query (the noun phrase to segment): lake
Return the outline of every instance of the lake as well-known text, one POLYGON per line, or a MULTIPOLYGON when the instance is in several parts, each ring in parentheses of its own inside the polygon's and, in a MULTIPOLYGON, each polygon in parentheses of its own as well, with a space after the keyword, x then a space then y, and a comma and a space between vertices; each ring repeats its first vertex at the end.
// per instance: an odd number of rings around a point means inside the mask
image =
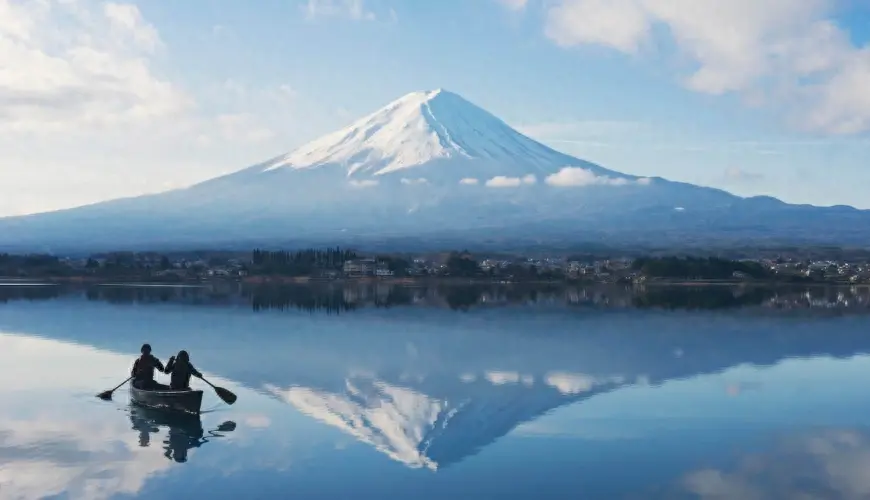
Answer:
POLYGON ((82 288, 33 284, 0 286, 0 499, 210 498, 413 499, 600 499, 693 498, 715 499, 870 498, 870 291, 865 288, 763 289, 722 287, 596 288, 439 285, 410 287, 362 284, 246 288, 232 283, 181 287, 120 284, 82 288), (94 395, 125 380, 142 342, 149 342, 162 362, 183 348, 207 379, 238 394, 238 402, 228 407, 199 379, 191 384, 206 391, 201 418, 182 420, 130 405, 127 385, 106 402, 94 395))

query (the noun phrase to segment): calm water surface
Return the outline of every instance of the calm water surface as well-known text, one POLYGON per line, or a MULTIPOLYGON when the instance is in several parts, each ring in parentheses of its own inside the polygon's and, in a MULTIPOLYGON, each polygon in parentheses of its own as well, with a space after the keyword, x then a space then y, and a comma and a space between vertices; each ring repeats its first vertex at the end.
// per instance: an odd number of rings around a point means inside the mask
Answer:
POLYGON ((416 499, 681 498, 870 498, 870 294, 862 288, 780 292, 753 290, 498 289, 487 287, 398 288, 382 287, 250 289, 106 286, 83 289, 3 286, 0 295, 0 499, 71 498, 412 498, 416 499), (211 381, 237 393, 237 404, 225 406, 200 380, 191 383, 206 390, 202 418, 184 421, 130 407, 126 386, 108 403, 93 395, 124 380, 142 342, 150 342, 163 362, 183 348, 211 381))

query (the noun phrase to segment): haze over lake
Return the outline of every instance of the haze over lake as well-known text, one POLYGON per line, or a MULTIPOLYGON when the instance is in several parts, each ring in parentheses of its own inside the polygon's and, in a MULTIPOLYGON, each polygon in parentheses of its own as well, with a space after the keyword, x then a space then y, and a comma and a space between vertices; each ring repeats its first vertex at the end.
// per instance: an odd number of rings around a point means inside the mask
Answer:
POLYGON ((870 291, 866 288, 777 289, 716 287, 608 288, 469 286, 402 287, 367 284, 249 288, 229 284, 179 287, 116 285, 85 287, 0 285, 0 487, 0 498, 308 498, 603 498, 867 498, 870 489, 870 397, 870 291), (227 407, 198 379, 191 384, 206 391, 201 419, 183 421, 131 407, 125 386, 108 403, 93 396, 122 382, 144 341, 163 362, 183 348, 208 379, 237 393, 239 401, 227 407))

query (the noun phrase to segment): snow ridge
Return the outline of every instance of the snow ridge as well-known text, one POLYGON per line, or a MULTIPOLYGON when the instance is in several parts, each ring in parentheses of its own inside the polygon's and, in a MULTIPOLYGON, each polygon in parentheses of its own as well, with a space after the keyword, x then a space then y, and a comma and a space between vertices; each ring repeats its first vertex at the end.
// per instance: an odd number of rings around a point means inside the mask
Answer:
POLYGON ((567 161, 565 156, 521 134, 496 117, 458 95, 442 89, 430 91, 413 92, 358 120, 348 127, 317 139, 288 154, 258 166, 258 171, 267 172, 282 169, 302 170, 330 166, 338 166, 344 169, 346 177, 361 176, 380 176, 439 161, 461 159, 474 162, 513 164, 520 162, 529 170, 522 173, 543 173, 567 161))

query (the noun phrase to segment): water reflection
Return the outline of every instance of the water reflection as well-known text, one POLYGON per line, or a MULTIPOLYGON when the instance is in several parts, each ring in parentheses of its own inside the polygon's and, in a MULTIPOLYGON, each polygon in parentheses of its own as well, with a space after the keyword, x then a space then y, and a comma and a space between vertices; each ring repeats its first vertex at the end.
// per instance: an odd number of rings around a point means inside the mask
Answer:
POLYGON ((440 470, 469 458, 521 425, 569 403, 582 401, 626 384, 620 376, 600 379, 586 375, 570 373, 552 373, 537 382, 534 376, 507 372, 489 372, 479 378, 469 373, 455 378, 434 373, 424 378, 379 376, 349 376, 343 379, 344 387, 324 380, 320 387, 296 385, 285 388, 269 384, 264 387, 271 394, 309 416, 338 429, 408 467, 440 470))
POLYGON ((686 289, 440 287, 334 287, 321 294, 305 287, 158 290, 105 287, 66 290, 53 300, 14 300, 0 307, 0 333, 0 397, 0 497, 40 498, 53 495, 98 498, 120 495, 164 498, 185 484, 209 498, 280 497, 291 487, 304 498, 461 498, 576 498, 581 491, 588 498, 793 498, 808 495, 862 498, 866 442, 865 416, 870 413, 864 382, 870 371, 870 339, 866 315, 816 314, 830 309, 826 297, 847 311, 861 303, 862 289, 795 291, 719 288, 698 292, 686 289), (95 400, 92 395, 126 373, 140 343, 148 340, 161 360, 185 347, 208 377, 221 377, 241 398, 226 414, 181 419, 141 407, 119 408, 95 400), (770 303, 787 299, 806 303, 811 314, 797 316, 770 303), (100 475, 124 477, 125 486, 103 485, 103 494, 88 494, 100 475), (48 488, 35 479, 56 469, 70 472, 48 488))
POLYGON ((740 308, 795 300, 795 296, 802 297, 802 291, 787 291, 781 298, 774 289, 762 288, 746 288, 748 289, 710 286, 704 289, 688 287, 667 287, 646 289, 632 297, 632 304, 638 308, 658 308, 672 310, 682 309, 695 310, 710 310, 740 308))
POLYGON ((789 499, 806 498, 861 499, 870 497, 870 434, 867 429, 845 428, 828 428, 783 436, 776 440, 768 449, 740 456, 725 467, 705 467, 685 474, 667 496, 672 497, 674 493, 689 493, 693 498, 708 499, 789 499))
POLYGON ((194 448, 198 448, 209 441, 209 438, 218 438, 223 437, 223 433, 232 432, 236 427, 236 423, 232 421, 223 422, 215 430, 204 431, 200 415, 176 415, 161 411, 146 408, 130 403, 129 410, 129 416, 133 429, 139 431, 139 447, 148 447, 151 443, 151 435, 159 433, 162 427, 167 429, 166 439, 162 441, 165 457, 179 463, 187 462, 188 451, 194 448))
POLYGON ((65 293, 70 293, 69 290, 53 285, 37 285, 31 286, 12 283, 7 283, 0 287, 0 303, 5 303, 16 300, 46 300, 58 298, 65 293))
MULTIPOLYGON (((481 305, 469 308, 469 314, 454 314, 449 307, 419 307, 412 316, 385 309, 340 317, 251 313, 248 308, 220 307, 206 301, 207 293, 188 288, 179 291, 101 287, 63 303, 63 324, 57 322, 54 315, 26 308, 5 310, 0 325, 115 352, 133 351, 146 339, 163 359, 183 346, 202 367, 215 367, 221 376, 280 401, 407 466, 437 470, 463 462, 517 429, 561 408, 626 388, 646 388, 711 374, 746 364, 772 366, 788 359, 824 356, 847 357, 870 352, 870 339, 861 323, 830 319, 771 319, 767 316, 722 315, 696 311, 677 314, 637 308, 637 297, 608 290, 573 289, 581 298, 605 304, 602 311, 614 306, 618 297, 628 302, 618 313, 565 315, 570 306, 542 307, 564 290, 525 292, 510 288, 490 293, 475 287, 460 288, 481 305), (166 310, 156 307, 119 308, 108 305, 94 293, 148 300, 177 293, 185 307, 166 310), (488 308, 484 304, 499 297, 516 301, 527 297, 530 307, 488 308)), ((719 287, 698 303, 690 290, 678 289, 672 295, 656 287, 646 295, 666 304, 681 300, 700 310, 716 307, 734 292, 719 287)), ((405 289, 411 296, 434 302, 445 300, 445 292, 430 288, 405 289)), ((749 290, 737 302, 768 300, 770 292, 749 290)), ((223 294, 218 301, 247 300, 245 293, 223 294)))
POLYGON ((107 285, 80 287, 67 285, 39 287, 0 286, 0 303, 15 300, 46 300, 69 296, 85 296, 88 300, 120 304, 169 304, 220 307, 247 307, 256 312, 294 310, 335 314, 357 311, 363 308, 386 308, 408 306, 440 307, 460 311, 468 311, 474 308, 528 304, 600 309, 723 310, 747 308, 791 311, 800 309, 851 312, 870 312, 870 287, 862 286, 845 287, 773 288, 742 286, 618 286, 578 287, 563 285, 440 284, 398 285, 383 283, 351 283, 332 284, 261 285, 251 286, 235 283, 212 283, 199 286, 183 286, 147 287, 107 285))

